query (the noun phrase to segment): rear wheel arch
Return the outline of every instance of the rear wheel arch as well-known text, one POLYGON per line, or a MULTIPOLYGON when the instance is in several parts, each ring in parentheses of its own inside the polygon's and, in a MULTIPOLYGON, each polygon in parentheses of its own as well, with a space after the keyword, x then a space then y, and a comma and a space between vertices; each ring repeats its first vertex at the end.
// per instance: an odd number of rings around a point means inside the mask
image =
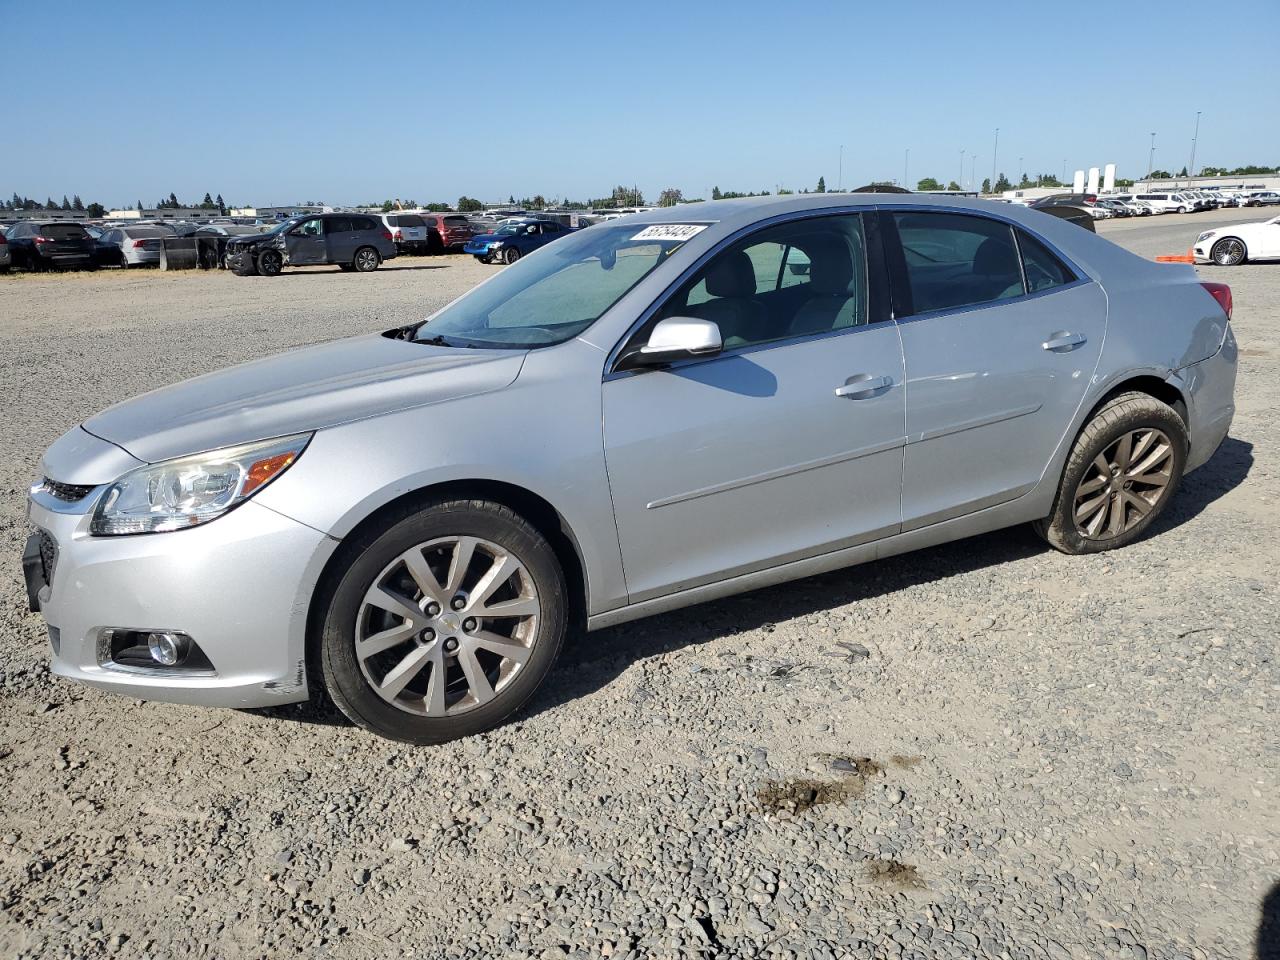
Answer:
POLYGON ((354 526, 342 539, 342 543, 328 559, 310 596, 306 634, 308 673, 313 696, 320 691, 319 644, 331 595, 352 559, 383 532, 401 519, 438 502, 453 500, 483 500, 506 506, 532 525, 550 544, 561 567, 570 602, 569 630, 581 632, 585 627, 589 586, 578 540, 561 513, 548 501, 524 487, 503 481, 475 479, 442 482, 408 492, 380 506, 354 526))
POLYGON ((1151 374, 1144 374, 1125 378, 1111 385, 1092 407, 1081 423, 1077 431, 1077 435, 1094 419, 1100 410, 1121 394, 1134 392, 1145 393, 1166 404, 1175 410, 1190 431, 1189 411, 1185 397, 1179 387, 1165 379, 1151 374))

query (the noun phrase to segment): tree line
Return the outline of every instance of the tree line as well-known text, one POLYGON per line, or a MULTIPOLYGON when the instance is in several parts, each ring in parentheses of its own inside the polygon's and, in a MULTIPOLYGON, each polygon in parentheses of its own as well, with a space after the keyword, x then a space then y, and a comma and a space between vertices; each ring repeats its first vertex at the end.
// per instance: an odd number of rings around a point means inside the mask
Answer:
MULTIPOLYGON (((88 218, 96 219, 105 216, 106 208, 101 204, 96 202, 84 203, 78 194, 68 198, 65 194, 60 204, 50 196, 42 203, 32 198, 21 195, 15 191, 9 200, 0 199, 0 211, 29 211, 44 210, 52 212, 82 213, 88 218)), ((207 191, 202 201, 194 206, 194 209, 217 211, 225 215, 227 207, 220 193, 215 198, 207 191)), ((160 198, 154 209, 181 209, 185 207, 172 191, 167 198, 160 198)), ((145 209, 140 199, 135 206, 139 212, 145 209)))

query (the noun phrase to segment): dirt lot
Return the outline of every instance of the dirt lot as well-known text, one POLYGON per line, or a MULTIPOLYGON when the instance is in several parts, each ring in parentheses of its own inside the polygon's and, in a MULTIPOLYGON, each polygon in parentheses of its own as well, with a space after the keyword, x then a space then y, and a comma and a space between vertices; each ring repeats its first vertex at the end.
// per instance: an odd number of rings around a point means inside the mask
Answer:
MULTIPOLYGON (((101 407, 161 384, 298 344, 390 327, 416 318, 497 270, 460 257, 402 259, 369 276, 313 270, 272 279, 152 272, 0 277, 0 551, 9 558, 0 581, 0 773, 12 786, 0 796, 0 957, 249 957, 724 957, 1238 958, 1252 956, 1265 899, 1280 914, 1280 755, 1278 631, 1280 264, 1201 271, 1233 284, 1242 359, 1234 433, 1209 464, 1190 477, 1154 535, 1120 553, 1065 558, 1019 528, 609 630, 573 642, 552 679, 521 719, 489 735, 435 749, 412 749, 374 739, 324 709, 222 712, 117 699, 50 678, 43 621, 26 613, 19 572, 25 490, 49 441, 101 407)), ((1145 256, 1183 251, 1205 223, 1262 217, 1255 210, 1103 223, 1101 231, 1145 256)))

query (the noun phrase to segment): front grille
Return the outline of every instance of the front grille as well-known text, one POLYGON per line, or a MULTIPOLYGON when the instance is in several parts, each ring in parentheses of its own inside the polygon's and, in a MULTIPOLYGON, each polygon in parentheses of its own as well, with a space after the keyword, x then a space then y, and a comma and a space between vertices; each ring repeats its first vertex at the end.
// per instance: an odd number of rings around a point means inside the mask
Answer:
POLYGON ((44 570, 44 576, 46 584, 52 584, 58 555, 58 548, 55 540, 47 531, 37 528, 39 540, 41 560, 44 570))
POLYGON ((78 485, 62 483, 45 476, 43 483, 43 489, 56 499, 66 502, 76 502, 84 498, 95 488, 91 485, 78 485))

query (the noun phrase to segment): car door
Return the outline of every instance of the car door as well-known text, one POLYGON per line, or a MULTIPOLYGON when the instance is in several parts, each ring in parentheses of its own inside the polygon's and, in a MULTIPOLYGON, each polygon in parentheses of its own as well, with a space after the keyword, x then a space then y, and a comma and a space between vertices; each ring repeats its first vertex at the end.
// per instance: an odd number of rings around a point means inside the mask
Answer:
POLYGON ((304 221, 291 228, 286 234, 285 240, 289 263, 293 265, 318 264, 326 262, 327 257, 323 218, 315 217, 304 221))
POLYGON ((354 257, 357 235, 353 229, 352 218, 345 216, 324 217, 327 255, 327 262, 344 264, 351 263, 354 257))
POLYGON ((720 249, 656 309, 630 337, 620 355, 646 342, 649 330, 663 317, 692 316, 718 323, 725 349, 716 357, 678 362, 666 368, 618 372, 608 368, 602 388, 606 461, 630 599, 634 602, 894 534, 899 529, 901 467, 905 425, 902 352, 885 300, 880 258, 873 254, 868 268, 866 235, 860 214, 799 219, 766 228, 720 249))
POLYGON ((1260 257, 1275 258, 1280 258, 1280 217, 1276 217, 1256 227, 1250 231, 1252 235, 1249 245, 1256 243, 1259 248, 1256 255, 1260 257))
POLYGON ((1100 287, 1037 237, 1004 221, 972 214, 910 210, 886 214, 885 232, 906 366, 907 434, 903 482, 903 530, 910 530, 1011 500, 1033 489, 1081 404, 1099 357, 1106 328, 1107 301, 1100 287))

